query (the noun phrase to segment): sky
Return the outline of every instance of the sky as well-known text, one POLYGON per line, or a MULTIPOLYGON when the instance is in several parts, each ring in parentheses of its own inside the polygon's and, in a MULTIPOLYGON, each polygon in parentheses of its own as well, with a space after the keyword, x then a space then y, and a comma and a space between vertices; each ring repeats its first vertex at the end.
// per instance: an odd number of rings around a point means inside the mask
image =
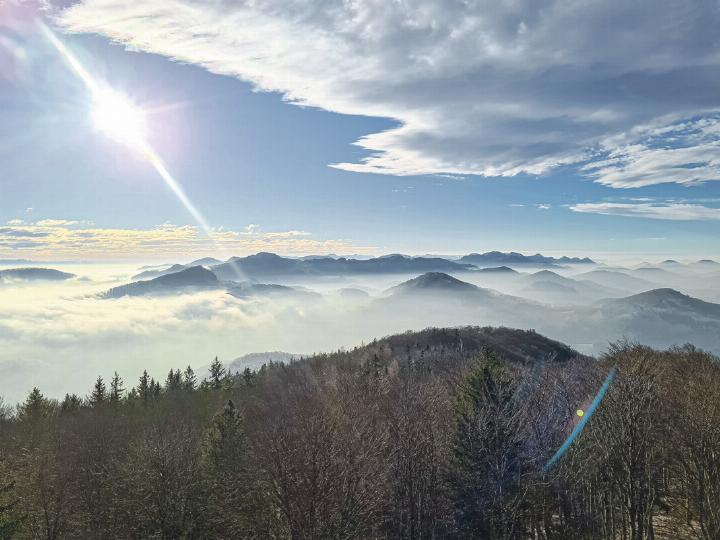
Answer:
POLYGON ((285 254, 456 254, 492 250, 649 259, 720 257, 720 42, 716 31, 720 18, 717 2, 520 0, 512 2, 425 0, 340 2, 336 1, 104 0, 25 2, 0 0, 0 258, 45 261, 175 261, 204 255, 227 256, 269 251, 285 254), (143 155, 98 131, 92 120, 93 96, 37 23, 45 24, 95 79, 129 98, 146 113, 147 140, 209 227, 205 230, 143 155))

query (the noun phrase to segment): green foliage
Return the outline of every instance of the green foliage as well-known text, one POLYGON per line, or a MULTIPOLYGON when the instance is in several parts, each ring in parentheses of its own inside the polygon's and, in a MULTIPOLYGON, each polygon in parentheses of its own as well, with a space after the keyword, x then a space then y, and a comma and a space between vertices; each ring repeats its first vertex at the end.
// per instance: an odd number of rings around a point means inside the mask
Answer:
POLYGON ((215 390, 221 389, 227 373, 222 363, 218 359, 216 356, 209 366, 209 379, 208 381, 211 388, 215 390))

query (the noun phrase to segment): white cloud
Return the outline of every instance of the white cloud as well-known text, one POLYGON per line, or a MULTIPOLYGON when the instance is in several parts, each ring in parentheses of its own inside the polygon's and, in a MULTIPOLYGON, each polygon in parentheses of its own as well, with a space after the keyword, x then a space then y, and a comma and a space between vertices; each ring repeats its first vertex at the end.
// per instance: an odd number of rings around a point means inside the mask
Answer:
MULTIPOLYGON (((280 92, 291 102, 338 112, 392 118, 398 127, 363 137, 356 143, 371 154, 360 162, 335 164, 344 170, 402 175, 434 173, 501 176, 544 173, 558 165, 573 164, 595 157, 597 149, 621 159, 629 151, 643 161, 642 152, 621 147, 637 127, 658 124, 658 118, 689 118, 720 108, 720 44, 715 37, 720 18, 720 6, 710 2, 595 0, 520 0, 512 2, 425 0, 406 1, 266 0, 259 2, 235 2, 219 0, 83 0, 58 14, 58 23, 69 31, 99 33, 135 49, 157 53, 252 82, 259 90, 280 92)), ((600 182, 618 187, 676 180, 660 171, 649 171, 650 180, 643 180, 644 166, 623 175, 614 170, 592 172, 600 182)), ((698 182, 713 175, 707 169, 684 174, 673 167, 678 182, 698 182)), ((664 158, 676 162, 698 157, 671 153, 664 158)), ((696 153, 716 152, 715 146, 701 144, 696 153)))
POLYGON ((310 232, 297 230, 262 232, 253 227, 238 231, 221 228, 211 230, 209 237, 196 226, 165 224, 147 229, 102 228, 89 225, 83 221, 53 220, 42 220, 35 223, 0 226, 0 257, 30 256, 41 259, 84 260, 94 259, 103 260, 184 258, 189 255, 240 255, 264 251, 270 251, 285 254, 352 253, 371 253, 378 251, 376 247, 360 246, 343 239, 314 239, 310 232))
POLYGON ((583 213, 592 213, 615 216, 634 217, 664 220, 685 221, 720 220, 720 208, 714 208, 700 205, 679 203, 665 203, 661 204, 643 203, 605 203, 583 203, 570 206, 571 211, 583 213))
POLYGON ((39 226, 45 226, 49 227, 60 226, 68 226, 77 225, 79 222, 75 220, 55 219, 45 219, 36 222, 35 224, 39 226))
POLYGON ((538 204, 535 206, 539 209, 544 210, 548 210, 552 207, 551 206, 550 204, 538 204))
POLYGON ((616 188, 633 188, 665 183, 674 183, 690 185, 711 181, 720 180, 720 118, 712 117, 697 120, 635 130, 622 138, 633 140, 629 144, 615 146, 616 140, 610 142, 612 149, 596 160, 586 165, 583 169, 599 183, 616 188))

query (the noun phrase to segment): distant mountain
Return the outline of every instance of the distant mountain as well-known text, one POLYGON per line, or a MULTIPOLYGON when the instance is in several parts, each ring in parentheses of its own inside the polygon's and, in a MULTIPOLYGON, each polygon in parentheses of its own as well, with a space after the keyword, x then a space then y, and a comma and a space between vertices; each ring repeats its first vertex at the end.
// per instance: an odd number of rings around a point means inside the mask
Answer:
POLYGON ((572 276, 575 279, 585 279, 606 287, 632 293, 651 290, 657 288, 657 284, 645 279, 630 275, 624 272, 611 270, 596 270, 572 276))
POLYGON ((331 276, 362 274, 377 274, 414 273, 431 271, 462 272, 476 269, 473 265, 459 263, 440 258, 412 257, 401 255, 391 255, 364 260, 328 257, 305 259, 291 259, 274 254, 261 252, 247 257, 234 257, 227 262, 211 268, 220 279, 237 280, 240 272, 242 279, 256 279, 265 280, 270 277, 331 276))
POLYGON ((624 298, 609 300, 602 303, 599 312, 601 319, 596 314, 591 316, 595 327, 605 327, 605 332, 658 347, 665 347, 690 343, 710 351, 716 354, 720 353, 720 304, 709 303, 683 294, 673 289, 662 288, 652 290, 624 298))
POLYGON ((246 282, 231 286, 228 290, 229 294, 238 298, 262 297, 291 298, 307 300, 318 300, 323 297, 318 293, 301 288, 275 284, 262 284, 246 282))
POLYGON ((349 299, 365 299, 370 297, 369 293, 364 290, 356 288, 343 288, 339 289, 338 293, 342 298, 349 299))
POLYGON ((555 266, 569 264, 594 264, 594 261, 589 258, 567 257, 564 256, 559 258, 544 256, 540 254, 530 255, 524 255, 520 253, 514 252, 505 253, 497 251, 482 253, 472 253, 460 258, 458 262, 473 264, 479 266, 508 265, 545 266, 555 266))
POLYGON ((205 257, 191 262, 186 265, 187 267, 194 266, 202 266, 211 267, 218 264, 222 264, 223 261, 217 259, 212 257, 205 257))
POLYGON ((392 288, 387 292, 394 295, 403 294, 413 294, 431 292, 431 293, 444 292, 477 294, 486 290, 461 280, 440 272, 429 272, 422 275, 404 282, 392 288))
POLYGON ((498 267, 493 267, 481 268, 475 271, 476 273, 483 274, 520 274, 517 271, 507 266, 500 266, 498 267))
POLYGON ((179 272, 186 269, 190 267, 185 265, 179 264, 175 264, 171 266, 166 268, 150 269, 139 273, 130 278, 135 281, 140 280, 146 280, 151 279, 162 276, 179 272))
POLYGON ((138 281, 125 285, 113 288, 99 295, 103 298, 117 298, 128 296, 161 295, 196 289, 206 290, 223 287, 213 272, 201 266, 194 266, 178 272, 162 276, 146 281, 138 281))
POLYGON ((11 265, 15 266, 16 265, 24 265, 33 264, 36 262, 35 261, 24 259, 0 259, 0 265, 4 266, 11 265))
POLYGON ((40 280, 55 281, 61 281, 75 278, 75 274, 59 271, 54 269, 29 267, 27 268, 17 268, 4 270, 0 270, 0 281, 5 280, 13 280, 36 281, 40 280))
POLYGON ((660 288, 641 293, 625 298, 609 300, 605 302, 606 305, 628 307, 639 307, 645 309, 654 309, 671 310, 677 313, 692 313, 702 317, 717 318, 720 322, 720 304, 710 303, 681 293, 671 288, 660 288))
POLYGON ((302 355, 289 353, 281 351, 274 351, 270 352, 263 352, 249 353, 230 361, 227 368, 230 373, 242 371, 246 368, 256 369, 263 365, 271 362, 276 363, 289 363, 295 360, 302 358, 302 355))
POLYGON ((367 318, 378 320, 390 320, 394 326, 400 325, 410 328, 439 325, 440 323, 452 325, 464 324, 503 325, 522 327, 534 326, 534 321, 541 320, 546 310, 545 306, 529 300, 501 293, 492 289, 484 288, 465 282, 443 273, 429 272, 404 282, 387 290, 386 295, 371 302, 367 309, 367 318))
POLYGON ((624 296, 623 292, 603 286, 589 280, 578 280, 562 276, 549 270, 540 271, 520 278, 527 285, 517 293, 525 297, 551 304, 580 304, 595 301, 606 298, 624 296))

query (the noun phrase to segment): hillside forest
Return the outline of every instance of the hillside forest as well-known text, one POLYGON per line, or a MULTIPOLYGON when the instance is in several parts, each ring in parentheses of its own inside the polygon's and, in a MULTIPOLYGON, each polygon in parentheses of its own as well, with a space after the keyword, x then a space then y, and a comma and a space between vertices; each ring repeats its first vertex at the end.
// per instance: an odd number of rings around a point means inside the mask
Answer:
POLYGON ((590 358, 532 331, 465 327, 398 334, 347 350, 232 373, 216 358, 206 374, 179 367, 157 381, 143 372, 136 381, 124 381, 118 376, 99 377, 86 396, 68 394, 62 400, 49 399, 36 387, 19 406, 0 408, 0 538, 60 538, 439 539, 720 539, 720 365, 717 358, 689 345, 662 351, 629 342, 615 343, 601 358, 590 358), (618 372, 596 412, 577 439, 553 467, 546 467, 613 368, 618 372))

